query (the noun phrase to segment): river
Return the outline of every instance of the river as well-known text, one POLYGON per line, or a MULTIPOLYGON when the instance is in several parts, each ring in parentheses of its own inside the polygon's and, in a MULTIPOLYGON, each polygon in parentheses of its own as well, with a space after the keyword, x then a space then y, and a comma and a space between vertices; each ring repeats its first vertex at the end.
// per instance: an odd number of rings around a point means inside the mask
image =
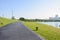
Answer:
POLYGON ((53 26, 59 28, 60 28, 60 22, 38 22, 41 23, 53 26))

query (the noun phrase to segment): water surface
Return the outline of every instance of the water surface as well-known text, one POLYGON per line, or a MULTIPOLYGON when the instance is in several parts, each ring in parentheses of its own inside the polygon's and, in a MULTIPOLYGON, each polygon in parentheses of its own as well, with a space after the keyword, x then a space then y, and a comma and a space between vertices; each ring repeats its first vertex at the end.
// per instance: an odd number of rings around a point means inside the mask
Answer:
POLYGON ((60 28, 60 22, 38 22, 41 23, 46 24, 52 26, 59 28, 60 28))

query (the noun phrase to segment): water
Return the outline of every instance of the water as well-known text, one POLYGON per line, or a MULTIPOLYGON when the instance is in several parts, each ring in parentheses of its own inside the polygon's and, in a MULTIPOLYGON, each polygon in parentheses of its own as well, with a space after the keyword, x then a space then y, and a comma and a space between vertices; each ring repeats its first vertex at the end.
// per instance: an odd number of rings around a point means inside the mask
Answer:
POLYGON ((41 23, 53 26, 55 27, 60 28, 60 22, 39 22, 41 23))

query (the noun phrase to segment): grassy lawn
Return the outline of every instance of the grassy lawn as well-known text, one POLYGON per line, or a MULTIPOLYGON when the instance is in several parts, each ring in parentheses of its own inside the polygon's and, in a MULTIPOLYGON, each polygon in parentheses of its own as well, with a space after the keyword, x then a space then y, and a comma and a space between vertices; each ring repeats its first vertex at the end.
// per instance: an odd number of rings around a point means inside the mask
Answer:
POLYGON ((23 24, 33 31, 39 35, 40 35, 46 39, 47 40, 60 40, 60 29, 54 27, 44 24, 33 22, 22 22, 23 24), (37 31, 35 31, 35 27, 38 26, 39 28, 39 30, 37 31))
POLYGON ((1 27, 10 23, 15 22, 18 20, 13 20, 5 18, 0 17, 0 27, 1 27))

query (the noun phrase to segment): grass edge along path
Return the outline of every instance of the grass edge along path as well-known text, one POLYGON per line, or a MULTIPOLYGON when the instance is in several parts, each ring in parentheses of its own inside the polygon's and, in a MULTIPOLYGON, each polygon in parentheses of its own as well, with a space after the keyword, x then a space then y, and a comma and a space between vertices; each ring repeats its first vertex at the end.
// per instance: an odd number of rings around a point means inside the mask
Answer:
POLYGON ((39 35, 40 35, 46 39, 44 40, 60 40, 60 29, 59 28, 55 28, 55 27, 44 24, 40 23, 32 22, 26 22, 22 21, 23 24, 30 29, 39 35), (38 26, 39 28, 39 30, 37 31, 35 31, 35 27, 38 26))
POLYGON ((17 22, 17 20, 7 19, 9 18, 4 18, 0 17, 0 27, 2 27, 8 24, 15 22, 17 22), (2 24, 1 25, 1 23, 2 23, 2 24))

